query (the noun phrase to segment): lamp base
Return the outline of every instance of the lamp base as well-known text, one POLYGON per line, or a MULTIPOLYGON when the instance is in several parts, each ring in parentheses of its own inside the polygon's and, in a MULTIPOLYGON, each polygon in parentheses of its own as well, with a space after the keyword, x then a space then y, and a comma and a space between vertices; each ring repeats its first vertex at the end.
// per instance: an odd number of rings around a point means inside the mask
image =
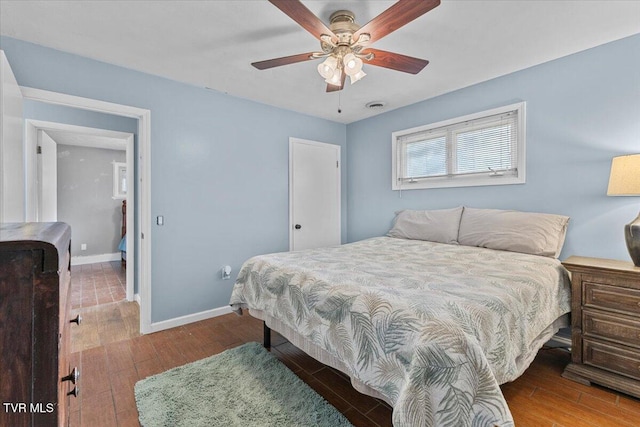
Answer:
POLYGON ((635 266, 640 267, 640 213, 633 221, 625 226, 625 238, 627 247, 632 260, 635 266))

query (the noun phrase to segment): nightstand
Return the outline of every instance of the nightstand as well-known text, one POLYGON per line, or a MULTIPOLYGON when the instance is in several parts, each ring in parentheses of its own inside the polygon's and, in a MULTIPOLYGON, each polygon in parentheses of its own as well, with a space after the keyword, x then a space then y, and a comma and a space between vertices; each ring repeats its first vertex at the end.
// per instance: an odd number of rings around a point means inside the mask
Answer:
POLYGON ((586 385, 593 383, 605 386, 640 398, 640 268, 628 262, 603 259, 572 256, 562 263, 571 272, 572 300, 572 361, 565 369, 562 376, 586 385))

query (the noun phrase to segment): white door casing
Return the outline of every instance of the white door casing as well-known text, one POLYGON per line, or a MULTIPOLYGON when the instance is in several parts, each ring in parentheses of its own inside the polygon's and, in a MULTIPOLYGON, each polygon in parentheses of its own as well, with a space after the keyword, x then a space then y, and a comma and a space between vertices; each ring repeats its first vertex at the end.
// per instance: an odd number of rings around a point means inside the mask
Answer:
POLYGON ((4 52, 0 49, 0 222, 23 222, 25 218, 24 153, 23 130, 23 102, 21 92, 4 52))
POLYGON ((340 161, 340 146, 336 145, 294 138, 290 138, 289 145, 289 195, 290 217, 290 250, 297 250, 338 245, 341 243, 341 184, 340 161))
MULTIPOLYGON (((139 208, 134 215, 127 215, 127 230, 134 230, 134 221, 139 224, 139 233, 132 239, 127 239, 127 250, 129 254, 129 242, 135 240, 139 249, 136 259, 139 263, 136 273, 139 292, 140 314, 140 332, 144 334, 158 331, 164 329, 161 324, 157 326, 151 320, 151 261, 151 168, 150 161, 151 141, 150 110, 141 108, 75 96, 28 87, 20 87, 24 98, 46 103, 65 106, 104 113, 133 118, 138 120, 138 149, 137 162, 138 182, 140 193, 137 197, 139 201, 139 208)), ((133 163, 133 150, 127 150, 127 163, 133 163)), ((134 282, 129 277, 133 278, 133 269, 127 269, 127 282, 134 282)), ((133 170, 129 176, 130 167, 127 173, 128 182, 133 182, 133 170)), ((127 299, 134 297, 127 292, 127 299)), ((133 198, 130 191, 128 197, 133 198)))

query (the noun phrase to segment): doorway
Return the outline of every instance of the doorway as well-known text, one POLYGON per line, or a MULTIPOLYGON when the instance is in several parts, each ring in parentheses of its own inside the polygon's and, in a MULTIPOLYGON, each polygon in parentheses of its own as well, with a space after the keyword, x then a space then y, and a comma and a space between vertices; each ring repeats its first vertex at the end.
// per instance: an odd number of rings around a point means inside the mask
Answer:
MULTIPOLYGON (((137 284, 137 297, 140 307, 140 333, 147 333, 152 332, 151 315, 151 255, 150 208, 151 178, 149 161, 150 157, 150 111, 144 109, 42 90, 33 88, 21 87, 22 96, 26 99, 47 103, 137 119, 138 123, 138 151, 133 160, 138 193, 126 211, 132 211, 131 224, 127 223, 128 230, 135 230, 131 237, 127 239, 127 247, 131 244, 136 249, 135 262, 136 269, 131 269, 132 281, 127 278, 127 282, 137 284)), ((34 183, 27 182, 27 188, 33 188, 34 183)), ((28 178, 34 175, 28 174, 28 178)))
POLYGON ((331 144, 294 138, 290 138, 289 169, 290 242, 290 250, 297 250, 338 245, 341 243, 341 195, 340 146, 331 144))
MULTIPOLYGON (((116 197, 114 180, 107 175, 116 173, 114 161, 122 161, 126 168, 125 182, 133 182, 134 158, 134 135, 129 133, 31 119, 27 119, 25 140, 28 182, 37 177, 27 196, 27 221, 49 222, 58 220, 68 222, 75 231, 72 241, 72 266, 95 265, 93 270, 99 270, 100 264, 120 260, 125 253, 131 261, 128 269, 123 268, 125 263, 113 264, 112 268, 106 263, 104 274, 108 280, 96 281, 123 285, 124 299, 134 301, 135 246, 133 240, 127 238, 121 255, 119 248, 123 234, 119 230, 133 230, 134 210, 129 208, 123 216, 123 199, 135 200, 135 187, 131 186, 125 197, 116 197), (69 167, 58 170, 58 164, 71 161, 76 154, 80 154, 80 158, 73 168, 69 167), (64 182, 58 183, 58 177, 62 177, 64 182), (90 242, 88 249, 86 241, 90 242)), ((104 302, 115 302, 120 294, 120 290, 116 288, 109 299, 109 293, 97 288, 93 303, 86 297, 83 304, 94 305, 104 302)), ((91 268, 77 268, 83 271, 91 268)))

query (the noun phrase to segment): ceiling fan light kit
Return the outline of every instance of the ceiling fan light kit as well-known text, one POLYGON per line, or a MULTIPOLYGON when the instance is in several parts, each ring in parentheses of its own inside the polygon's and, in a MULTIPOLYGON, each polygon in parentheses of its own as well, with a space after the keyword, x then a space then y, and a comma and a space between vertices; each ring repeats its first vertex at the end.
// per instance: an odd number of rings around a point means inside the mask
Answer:
POLYGON ((313 35, 320 41, 321 51, 295 55, 252 63, 253 66, 261 70, 308 60, 326 58, 317 67, 318 73, 324 78, 327 85, 327 92, 342 90, 347 76, 349 76, 352 85, 367 75, 363 70, 364 61, 372 65, 409 73, 416 74, 427 65, 428 61, 399 54, 370 48, 369 44, 385 36, 417 18, 440 4, 440 0, 400 0, 362 27, 355 22, 355 14, 346 10, 340 10, 331 14, 328 27, 298 0, 268 0, 313 35))
POLYGON ((351 51, 340 60, 338 55, 332 55, 328 57, 318 67, 318 72, 325 80, 329 84, 337 86, 341 84, 342 74, 343 72, 350 77, 351 85, 367 75, 362 69, 363 63, 362 59, 358 58, 351 51))

